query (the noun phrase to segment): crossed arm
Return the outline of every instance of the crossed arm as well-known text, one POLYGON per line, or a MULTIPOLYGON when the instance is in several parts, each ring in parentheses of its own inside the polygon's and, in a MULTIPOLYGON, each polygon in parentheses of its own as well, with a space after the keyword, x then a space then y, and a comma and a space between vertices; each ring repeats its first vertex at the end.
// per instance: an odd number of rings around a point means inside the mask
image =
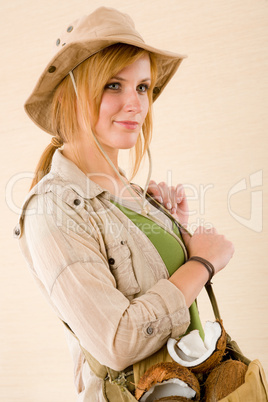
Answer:
MULTIPOLYGON (((216 274, 226 266, 233 255, 234 251, 234 246, 230 241, 226 239, 224 235, 219 234, 215 228, 207 229, 201 226, 196 229, 191 238, 187 232, 182 233, 184 241, 188 250, 189 257, 196 256, 202 257, 212 263, 216 274)), ((164 182, 157 183, 151 179, 147 192, 167 209, 168 209, 172 216, 180 222, 183 226, 187 228, 189 213, 187 199, 183 186, 179 184, 176 186, 169 186, 164 182)), ((208 278, 208 273, 205 267, 196 261, 190 261, 185 264, 171 276, 169 280, 184 294, 187 306, 190 306, 202 289, 208 278)))

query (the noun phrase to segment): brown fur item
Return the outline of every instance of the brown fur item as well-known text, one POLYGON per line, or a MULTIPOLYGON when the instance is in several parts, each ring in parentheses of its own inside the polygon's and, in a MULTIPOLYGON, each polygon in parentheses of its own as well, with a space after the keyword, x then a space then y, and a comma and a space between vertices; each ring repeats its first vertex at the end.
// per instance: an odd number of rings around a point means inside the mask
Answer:
POLYGON ((233 360, 227 360, 222 363, 213 370, 209 375, 206 381, 205 386, 205 402, 215 402, 227 396, 234 391, 239 387, 245 382, 245 376, 247 369, 247 365, 239 361, 233 360))
POLYGON ((221 320, 217 320, 216 322, 220 324, 222 332, 220 337, 219 338, 216 345, 215 350, 204 362, 196 366, 190 367, 188 368, 194 373, 207 373, 210 371, 220 363, 222 359, 225 352, 227 340, 227 335, 221 320))
POLYGON ((143 375, 140 379, 138 384, 136 388, 135 395, 136 399, 139 400, 145 392, 146 392, 157 383, 159 383, 175 378, 177 378, 184 382, 196 392, 196 396, 193 400, 200 400, 200 386, 198 381, 194 374, 188 369, 174 362, 167 362, 165 363, 160 363, 156 364, 148 369, 143 375))

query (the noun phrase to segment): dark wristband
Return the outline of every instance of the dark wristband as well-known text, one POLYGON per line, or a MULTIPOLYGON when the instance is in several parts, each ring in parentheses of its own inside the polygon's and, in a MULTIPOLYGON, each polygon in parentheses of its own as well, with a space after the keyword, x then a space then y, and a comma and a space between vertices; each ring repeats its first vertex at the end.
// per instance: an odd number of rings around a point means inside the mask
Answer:
POLYGON ((209 274, 209 278, 208 282, 211 282, 212 277, 214 276, 215 272, 214 266, 208 261, 205 259, 201 257, 195 256, 193 256, 186 261, 196 261, 201 263, 207 270, 209 274))

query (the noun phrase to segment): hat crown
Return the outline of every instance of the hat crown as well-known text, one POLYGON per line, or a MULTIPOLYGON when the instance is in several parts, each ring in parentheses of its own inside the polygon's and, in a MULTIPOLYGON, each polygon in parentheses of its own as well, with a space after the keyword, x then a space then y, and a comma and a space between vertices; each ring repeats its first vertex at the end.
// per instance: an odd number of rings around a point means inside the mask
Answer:
POLYGON ((102 39, 109 39, 113 40, 114 37, 123 35, 127 38, 134 38, 144 44, 144 41, 140 34, 136 31, 134 22, 128 15, 112 8, 100 7, 92 13, 74 21, 74 22, 67 26, 55 43, 57 52, 63 47, 71 43, 102 39))

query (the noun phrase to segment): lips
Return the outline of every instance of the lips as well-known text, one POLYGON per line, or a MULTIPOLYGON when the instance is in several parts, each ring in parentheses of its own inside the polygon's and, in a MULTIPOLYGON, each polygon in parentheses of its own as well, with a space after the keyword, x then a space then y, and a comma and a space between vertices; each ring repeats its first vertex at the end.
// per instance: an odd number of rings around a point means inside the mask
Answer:
POLYGON ((115 121, 115 123, 129 130, 135 130, 139 125, 139 123, 135 121, 115 121))

